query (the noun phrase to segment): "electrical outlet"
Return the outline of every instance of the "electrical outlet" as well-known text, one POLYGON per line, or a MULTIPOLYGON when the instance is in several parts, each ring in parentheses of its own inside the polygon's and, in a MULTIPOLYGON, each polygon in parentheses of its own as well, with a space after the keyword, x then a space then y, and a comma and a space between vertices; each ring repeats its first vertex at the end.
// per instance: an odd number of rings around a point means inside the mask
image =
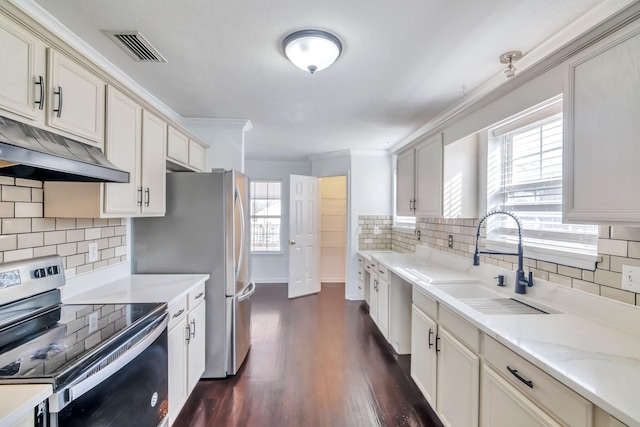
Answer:
POLYGON ((623 265, 622 268, 622 287, 623 289, 635 292, 640 292, 640 267, 635 266, 623 265))
POLYGON ((98 246, 96 242, 94 242, 88 244, 89 253, 88 254, 88 262, 94 262, 98 260, 98 246))
POLYGON ((453 235, 451 234, 449 235, 448 236, 448 246, 449 248, 453 248, 453 235))
POLYGON ((375 225, 377 226, 374 226, 374 234, 380 234, 380 230, 379 226, 375 225))

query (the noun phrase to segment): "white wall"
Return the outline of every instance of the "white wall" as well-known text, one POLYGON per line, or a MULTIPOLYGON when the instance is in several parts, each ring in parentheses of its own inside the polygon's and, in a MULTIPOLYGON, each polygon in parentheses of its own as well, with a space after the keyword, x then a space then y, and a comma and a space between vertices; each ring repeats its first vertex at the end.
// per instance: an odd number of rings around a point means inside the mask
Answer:
POLYGON ((252 127, 250 121, 241 119, 237 120, 228 119, 185 119, 182 123, 187 129, 207 143, 210 147, 207 151, 206 165, 205 170, 208 171, 212 169, 219 168, 228 170, 234 169, 245 173, 244 145, 245 143, 245 132, 249 131, 252 127))
POLYGON ((252 279, 257 283, 288 283, 289 265, 289 247, 286 243, 289 239, 289 175, 311 175, 311 163, 304 161, 265 161, 245 160, 245 172, 251 179, 262 180, 280 180, 282 184, 282 205, 281 232, 282 252, 270 254, 252 254, 252 279))

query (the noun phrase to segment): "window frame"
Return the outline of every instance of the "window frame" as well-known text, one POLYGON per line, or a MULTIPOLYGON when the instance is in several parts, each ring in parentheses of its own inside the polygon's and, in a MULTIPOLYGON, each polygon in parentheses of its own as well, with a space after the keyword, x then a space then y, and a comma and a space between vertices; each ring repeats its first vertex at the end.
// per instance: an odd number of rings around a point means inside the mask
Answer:
POLYGON ((279 179, 252 179, 250 183, 250 195, 249 200, 250 204, 249 209, 249 232, 251 237, 250 240, 250 253, 260 255, 276 255, 283 254, 282 228, 283 222, 283 182, 279 179), (280 219, 279 236, 279 246, 278 250, 269 251, 261 250, 254 250, 253 232, 253 219, 280 219), (280 211, 280 215, 253 215, 253 201, 256 200, 279 200, 281 206, 280 211), (280 194, 279 198, 254 198, 253 187, 255 183, 260 183, 273 184, 277 183, 280 187, 280 194))
MULTIPOLYGON (((487 211, 503 207, 505 188, 504 176, 508 161, 504 153, 506 149, 505 136, 516 131, 536 124, 562 113, 562 96, 560 95, 501 122, 487 129, 488 135, 486 184, 487 188, 486 197, 487 211), (496 168, 496 157, 499 162, 496 168)), ((571 235, 571 231, 565 230, 555 231, 527 229, 523 234, 524 253, 525 257, 579 268, 593 270, 598 259, 597 248, 598 232, 590 234, 588 238, 590 246, 583 243, 580 238, 563 240, 560 236, 571 235), (550 235, 559 236, 556 239, 544 239, 550 235)), ((488 219, 485 245, 488 249, 496 251, 513 252, 517 251, 517 232, 509 228, 507 233, 500 234, 498 238, 492 237, 496 231, 490 227, 495 227, 495 219, 490 223, 488 219)), ((523 188, 541 187, 534 184, 517 184, 523 188)), ((562 216, 562 199, 558 212, 562 216)), ((580 227, 580 224, 566 224, 573 227, 580 227)), ((512 212, 518 217, 518 210, 512 212)), ((548 181, 556 181, 557 188, 558 179, 548 181)), ((498 217, 493 215, 490 219, 498 217)), ((560 177, 560 188, 562 188, 560 177)))

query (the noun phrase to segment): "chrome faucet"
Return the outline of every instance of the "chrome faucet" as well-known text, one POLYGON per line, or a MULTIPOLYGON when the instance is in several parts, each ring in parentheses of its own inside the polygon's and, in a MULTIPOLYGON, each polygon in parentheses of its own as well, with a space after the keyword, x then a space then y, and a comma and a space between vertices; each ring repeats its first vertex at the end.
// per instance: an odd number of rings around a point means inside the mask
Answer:
POLYGON ((518 217, 509 212, 498 210, 489 212, 481 218, 477 229, 474 259, 474 265, 476 266, 480 265, 480 254, 486 254, 509 255, 518 257, 518 268, 516 272, 515 293, 522 294, 526 294, 526 288, 533 286, 533 275, 530 270, 528 279, 525 278, 523 267, 523 250, 522 225, 518 217), (512 253, 493 251, 479 251, 478 247, 480 236, 480 230, 483 223, 488 217, 497 214, 504 214, 514 219, 518 227, 518 234, 519 240, 517 253, 512 253))

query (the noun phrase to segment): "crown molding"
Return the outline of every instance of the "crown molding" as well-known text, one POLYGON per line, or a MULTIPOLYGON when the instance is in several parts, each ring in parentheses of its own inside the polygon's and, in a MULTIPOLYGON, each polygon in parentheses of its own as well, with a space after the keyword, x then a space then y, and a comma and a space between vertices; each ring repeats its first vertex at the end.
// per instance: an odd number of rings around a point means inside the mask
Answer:
POLYGON ((336 151, 317 154, 314 154, 307 156, 308 161, 312 161, 328 159, 334 158, 345 157, 349 157, 351 154, 351 150, 346 149, 342 150, 336 151))
POLYGON ((387 149, 372 150, 372 149, 366 150, 368 149, 351 149, 353 150, 349 150, 351 155, 354 156, 359 156, 382 157, 389 157, 391 154, 389 150, 387 149))
POLYGON ((634 0, 616 0, 601 3, 524 55, 517 63, 518 72, 516 76, 506 81, 502 71, 496 74, 409 135, 396 143, 389 149, 394 154, 421 138, 443 130, 447 126, 486 106, 543 74, 577 53, 593 44, 632 21, 640 17, 640 4, 634 0))
POLYGON ((184 118, 181 120, 181 124, 186 127, 208 127, 212 128, 219 127, 236 127, 245 132, 253 129, 253 123, 248 119, 233 119, 211 118, 184 118))

